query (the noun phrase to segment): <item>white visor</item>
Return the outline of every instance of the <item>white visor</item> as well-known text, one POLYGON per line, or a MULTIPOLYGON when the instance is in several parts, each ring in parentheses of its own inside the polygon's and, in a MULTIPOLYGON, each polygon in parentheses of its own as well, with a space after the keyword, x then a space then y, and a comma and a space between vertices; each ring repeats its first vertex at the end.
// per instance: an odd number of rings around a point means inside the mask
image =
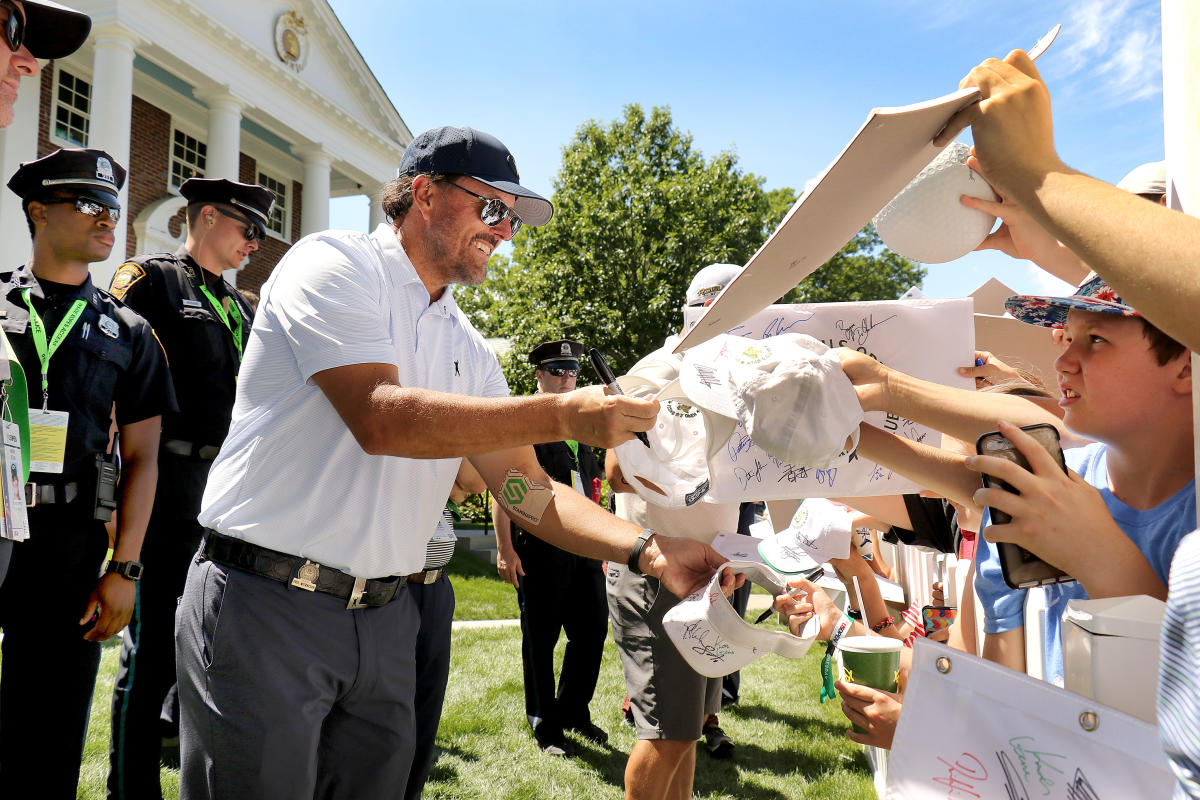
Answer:
POLYGON ((757 627, 748 623, 732 606, 721 590, 720 576, 726 568, 769 590, 774 596, 788 591, 784 579, 763 565, 758 563, 731 561, 719 568, 709 584, 683 600, 667 612, 663 618, 664 629, 688 664, 701 675, 712 678, 722 677, 743 668, 766 653, 772 652, 788 658, 801 658, 807 653, 820 630, 816 615, 808 621, 801 636, 757 627))

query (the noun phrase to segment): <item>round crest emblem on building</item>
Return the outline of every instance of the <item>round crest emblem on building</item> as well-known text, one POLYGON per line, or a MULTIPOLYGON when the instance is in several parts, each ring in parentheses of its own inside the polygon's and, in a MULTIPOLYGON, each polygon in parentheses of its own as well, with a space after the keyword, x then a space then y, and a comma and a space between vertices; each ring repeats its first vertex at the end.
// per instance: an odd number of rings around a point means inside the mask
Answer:
POLYGON ((294 11, 289 11, 278 18, 275 29, 275 46, 278 57, 286 64, 299 73, 305 67, 309 54, 308 32, 303 18, 294 11))

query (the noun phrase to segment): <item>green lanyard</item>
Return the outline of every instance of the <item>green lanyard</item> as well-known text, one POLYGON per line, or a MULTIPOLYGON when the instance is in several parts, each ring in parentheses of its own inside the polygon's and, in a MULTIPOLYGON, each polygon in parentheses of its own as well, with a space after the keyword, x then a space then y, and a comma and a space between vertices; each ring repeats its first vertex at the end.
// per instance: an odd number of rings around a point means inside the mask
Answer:
POLYGON ((576 465, 578 468, 578 449, 579 445, 577 441, 571 440, 565 440, 565 442, 572 453, 575 460, 576 465))
POLYGON ((48 368, 50 359, 68 335, 82 314, 87 302, 82 299, 76 299, 55 330, 47 344, 46 331, 43 321, 29 299, 30 289, 26 288, 22 292, 23 299, 29 310, 31 331, 35 347, 41 365, 43 400, 43 411, 48 410, 48 368))
POLYGON ((234 344, 240 361, 243 347, 242 340, 242 331, 243 323, 241 313, 235 300, 231 297, 228 314, 222 305, 210 291, 207 286, 202 284, 200 288, 209 301, 218 316, 227 328, 231 331, 234 344))

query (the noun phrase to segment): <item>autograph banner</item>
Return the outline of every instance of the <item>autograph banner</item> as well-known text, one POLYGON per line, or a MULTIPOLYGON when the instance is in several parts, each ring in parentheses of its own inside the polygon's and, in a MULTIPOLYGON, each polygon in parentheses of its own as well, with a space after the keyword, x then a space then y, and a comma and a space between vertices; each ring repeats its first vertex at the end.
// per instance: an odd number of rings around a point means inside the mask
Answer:
POLYGON ((1036 679, 924 639, 915 640, 913 666, 888 768, 887 798, 914 800, 965 798, 973 800, 1106 800, 1120 798, 1170 798, 1175 783, 1153 725, 1036 679))
MULTIPOLYGON (((923 379, 969 390, 975 385, 955 371, 974 361, 973 300, 969 298, 945 300, 928 299, 847 303, 772 305, 727 333, 757 339, 789 333, 806 333, 833 347, 849 347, 872 356, 885 365, 923 379)), ((751 440, 740 423, 721 453, 709 462, 711 485, 706 499, 716 502, 753 501, 813 497, 844 497, 910 493, 920 490, 916 484, 854 453, 842 454, 832 465, 822 468, 790 464, 768 455, 751 440)), ((898 416, 879 411, 866 413, 866 421, 889 432, 934 446, 941 445, 939 432, 898 416)), ((688 307, 685 311, 685 327, 692 326, 705 309, 688 307)))

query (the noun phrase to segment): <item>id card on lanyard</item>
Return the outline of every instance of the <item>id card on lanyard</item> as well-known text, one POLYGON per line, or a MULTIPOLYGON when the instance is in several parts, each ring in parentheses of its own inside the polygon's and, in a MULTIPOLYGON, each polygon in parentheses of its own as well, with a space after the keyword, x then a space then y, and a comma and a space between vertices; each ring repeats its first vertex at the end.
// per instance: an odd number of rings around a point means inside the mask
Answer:
POLYGON ((590 499, 589 486, 586 490, 582 483, 578 454, 579 445, 577 441, 571 440, 566 440, 565 442, 570 450, 574 460, 574 467, 571 471, 571 483, 572 487, 581 494, 590 499))
POLYGON ((228 313, 222 304, 210 291, 207 286, 202 283, 200 287, 201 291, 209 301, 214 311, 225 326, 230 332, 240 361, 242 356, 243 348, 243 320, 236 301, 230 296, 229 301, 228 313))
POLYGON ((30 331, 39 360, 41 372, 42 403, 41 410, 30 408, 30 471, 53 473, 63 473, 69 414, 64 411, 51 411, 48 407, 49 386, 48 369, 51 358, 68 336, 82 315, 86 302, 80 298, 75 300, 48 340, 44 323, 30 300, 30 289, 25 288, 21 295, 29 311, 30 319, 30 331))

